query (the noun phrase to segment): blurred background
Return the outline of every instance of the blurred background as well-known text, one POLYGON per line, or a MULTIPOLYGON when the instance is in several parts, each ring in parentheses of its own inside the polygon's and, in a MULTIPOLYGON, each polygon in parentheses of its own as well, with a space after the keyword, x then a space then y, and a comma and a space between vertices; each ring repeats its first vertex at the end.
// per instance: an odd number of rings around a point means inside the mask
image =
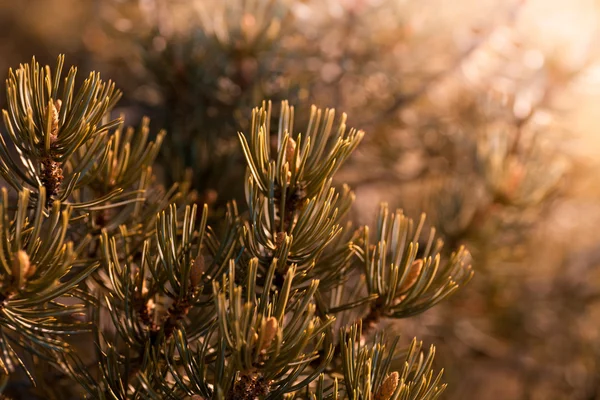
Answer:
POLYGON ((201 200, 218 210, 227 200, 244 197, 230 182, 243 179, 244 170, 235 132, 246 129, 251 108, 265 99, 289 99, 297 108, 296 125, 300 131, 313 103, 348 113, 348 124, 368 132, 357 153, 339 175, 339 182, 348 182, 358 194, 353 217, 362 223, 371 223, 381 200, 416 217, 424 210, 450 246, 467 245, 473 256, 476 278, 453 298, 419 317, 389 323, 407 339, 416 336, 437 346, 437 363, 445 368, 449 387, 445 399, 600 399, 600 132, 600 3, 592 0, 454 0, 187 0, 0 0, 0 72, 29 61, 32 56, 52 66, 60 52, 67 54, 66 65, 77 65, 83 75, 97 69, 125 92, 118 109, 133 126, 148 114, 153 132, 165 127, 169 135, 160 160, 164 182, 190 179, 201 200))

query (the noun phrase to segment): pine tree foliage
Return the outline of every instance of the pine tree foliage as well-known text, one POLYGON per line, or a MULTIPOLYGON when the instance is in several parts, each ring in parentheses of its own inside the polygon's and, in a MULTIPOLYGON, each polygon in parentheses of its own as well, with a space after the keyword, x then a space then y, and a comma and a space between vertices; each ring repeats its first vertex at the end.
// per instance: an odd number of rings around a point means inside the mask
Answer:
POLYGON ((439 302, 458 288, 458 282, 464 282, 470 278, 471 272, 463 268, 465 248, 460 248, 450 256, 445 265, 440 265, 441 257, 440 253, 443 243, 440 239, 435 240, 435 229, 431 228, 425 243, 425 249, 419 252, 419 239, 425 218, 423 214, 416 228, 413 220, 404 216, 401 210, 391 214, 386 205, 382 205, 377 228, 376 244, 370 245, 368 226, 364 231, 364 247, 361 253, 365 263, 365 276, 369 294, 377 294, 377 306, 371 311, 395 318, 408 317, 422 312, 439 302))
POLYGON ((193 7, 198 16, 198 28, 190 35, 161 26, 167 19, 163 13, 171 4, 149 13, 148 35, 135 44, 142 48, 144 67, 157 84, 162 96, 169 106, 164 108, 165 122, 170 133, 166 139, 165 154, 175 160, 167 173, 171 179, 181 179, 187 168, 193 169, 193 182, 203 196, 207 190, 216 190, 221 197, 225 191, 240 194, 228 185, 229 176, 240 179, 235 173, 241 164, 235 134, 241 127, 248 128, 248 115, 254 106, 265 98, 282 99, 291 94, 279 54, 282 50, 281 38, 289 34, 290 3, 269 0, 256 2, 196 2, 193 7), (165 30, 173 30, 172 36, 167 34, 165 30))
MULTIPOLYGON (((467 243, 482 273, 467 297, 446 304, 414 327, 443 337, 452 370, 446 377, 456 397, 488 395, 484 388, 501 386, 498 368, 525 391, 563 394, 567 397, 578 391, 584 399, 595 391, 596 353, 588 329, 574 328, 583 324, 595 326, 588 315, 597 293, 590 276, 596 263, 594 255, 586 268, 572 262, 574 246, 554 247, 550 262, 539 262, 540 226, 546 235, 556 227, 552 213, 565 213, 559 206, 566 199, 575 177, 566 178, 565 157, 573 147, 565 145, 565 133, 574 127, 565 120, 565 104, 554 102, 582 78, 592 61, 582 53, 575 58, 541 45, 523 24, 534 14, 531 2, 491 2, 488 11, 470 11, 459 22, 444 20, 444 11, 433 13, 423 3, 390 1, 329 1, 243 0, 213 1, 188 2, 177 12, 180 2, 157 2, 117 1, 106 7, 111 10, 145 10, 155 28, 148 37, 135 28, 119 36, 119 44, 143 41, 143 61, 135 67, 148 71, 162 97, 161 108, 187 115, 194 109, 193 118, 175 118, 164 147, 183 146, 173 125, 189 123, 191 139, 200 143, 217 129, 223 144, 229 141, 237 124, 247 133, 248 107, 265 96, 265 89, 273 87, 278 96, 295 98, 343 109, 351 115, 353 123, 369 131, 358 152, 337 178, 359 191, 381 192, 392 208, 403 207, 413 216, 423 209, 451 249, 467 243), (245 40, 256 32, 277 32, 277 40, 245 40), (509 350, 519 343, 532 361, 523 365, 523 353, 509 350), (207 108, 199 92, 217 99, 207 108), (481 374, 469 374, 474 361, 484 369, 481 374), (532 319, 549 322, 531 330, 532 319), (556 346, 543 346, 551 336, 556 346), (191 24, 175 33, 185 20, 191 24), (293 85, 270 85, 271 80, 293 85), (490 362, 480 363, 483 352, 490 362), (202 118, 203 125, 191 126, 202 118), (560 262, 564 251, 568 261, 560 262)), ((369 294, 360 280, 348 279, 348 285, 334 286, 333 292, 315 299, 337 313, 336 325, 352 324, 354 316, 344 311, 348 305, 363 306, 370 316, 369 294)), ((193 161, 197 188, 216 187, 203 176, 210 154, 220 155, 201 144, 203 164, 193 161)), ((354 241, 350 230, 344 230, 334 241, 354 241)), ((144 17, 118 13, 135 25, 144 17)), ((226 174, 216 174, 227 189, 231 180, 226 174)), ((235 154, 241 147, 215 146, 235 154)), ((121 22, 108 12, 110 26, 121 22)), ((418 271, 420 263, 402 268, 418 271)), ((562 238, 562 233, 550 234, 552 239, 562 238)), ((296 125, 305 113, 297 113, 296 125)))
POLYGON ((144 236, 148 219, 161 209, 165 198, 174 198, 173 190, 166 192, 153 184, 150 171, 158 150, 158 143, 148 142, 147 127, 136 133, 130 130, 123 136, 120 119, 110 119, 108 113, 120 95, 111 82, 103 82, 97 73, 91 74, 75 92, 76 67, 71 68, 61 89, 63 57, 60 56, 54 75, 49 67, 41 68, 35 60, 8 73, 7 86, 8 108, 3 113, 8 136, 2 139, 1 174, 12 190, 3 189, 2 206, 2 262, 3 266, 2 293, 2 354, 1 365, 6 377, 20 367, 30 370, 15 346, 21 347, 48 363, 54 363, 56 351, 70 353, 70 347, 66 338, 75 333, 90 329, 90 321, 74 317, 97 303, 90 289, 93 275, 101 274, 98 247, 101 232, 123 231, 133 236, 144 236))
POLYGON ((8 74, 7 89, 9 108, 3 112, 8 133, 1 146, 2 174, 10 188, 3 190, 0 210, 2 275, 0 321, 2 384, 7 388, 20 368, 30 372, 41 363, 53 366, 56 374, 77 383, 81 391, 73 398, 108 399, 373 399, 437 399, 444 389, 441 372, 433 367, 434 348, 423 352, 421 343, 414 341, 407 350, 375 330, 381 318, 405 318, 429 309, 471 278, 468 253, 462 247, 447 258, 433 228, 426 235, 424 216, 416 224, 399 210, 392 213, 383 205, 373 239, 368 227, 353 228, 348 214, 355 196, 347 186, 334 186, 333 176, 363 138, 364 132, 347 128, 345 114, 336 119, 335 110, 311 107, 306 128, 295 128, 295 109, 283 101, 276 119, 270 101, 253 110, 248 131, 238 135, 247 166, 243 185, 248 212, 239 212, 236 202, 230 202, 219 226, 210 226, 208 205, 197 206, 186 182, 165 191, 151 171, 164 134, 150 142, 147 120, 137 129, 124 129, 121 120, 109 118, 119 92, 93 72, 77 92, 74 67, 69 72, 60 91, 62 56, 54 74, 34 61, 8 74))

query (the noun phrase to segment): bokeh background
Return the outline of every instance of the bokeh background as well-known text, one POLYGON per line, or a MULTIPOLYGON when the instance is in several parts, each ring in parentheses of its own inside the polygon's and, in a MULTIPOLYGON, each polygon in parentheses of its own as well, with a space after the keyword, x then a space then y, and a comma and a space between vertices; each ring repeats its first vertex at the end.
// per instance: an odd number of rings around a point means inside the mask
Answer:
POLYGON ((152 130, 167 129, 169 136, 160 161, 164 181, 190 179, 200 198, 217 209, 226 201, 244 195, 231 191, 231 182, 244 176, 235 131, 245 129, 251 108, 265 99, 289 99, 297 108, 297 126, 301 126, 312 103, 348 113, 348 124, 367 131, 366 139, 338 180, 349 183, 358 194, 353 216, 362 223, 371 222, 381 200, 416 217, 423 210, 452 247, 467 245, 472 254, 477 277, 456 296, 421 316, 388 324, 408 339, 414 335, 437 346, 437 361, 449 385, 445 399, 600 399, 600 63, 600 3, 592 0, 419 0, 19 0, 0 0, 0 72, 29 61, 32 56, 52 66, 60 52, 83 73, 97 69, 125 92, 118 109, 133 126, 145 115, 152 117, 152 130))

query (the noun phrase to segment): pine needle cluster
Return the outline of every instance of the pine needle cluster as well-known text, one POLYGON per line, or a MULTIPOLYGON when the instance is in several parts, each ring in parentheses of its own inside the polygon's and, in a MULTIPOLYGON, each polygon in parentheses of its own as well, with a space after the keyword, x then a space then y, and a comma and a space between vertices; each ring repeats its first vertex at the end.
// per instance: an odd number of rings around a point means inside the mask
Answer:
POLYGON ((34 61, 9 72, 6 87, 9 108, 3 111, 6 133, 0 141, 0 172, 6 183, 0 199, 0 282, 0 360, 2 390, 12 394, 20 373, 26 373, 34 387, 54 376, 57 382, 71 382, 73 398, 108 399, 436 399, 444 389, 441 373, 433 368, 434 348, 423 351, 421 342, 414 341, 408 349, 400 349, 398 340, 378 332, 367 337, 381 318, 404 318, 426 311, 468 281, 472 274, 464 248, 445 258, 434 229, 426 229, 424 215, 418 222, 383 205, 375 229, 352 227, 347 215, 355 196, 350 189, 332 184, 335 173, 361 141, 364 132, 347 128, 345 114, 336 119, 335 110, 311 107, 307 126, 297 133, 294 108, 283 101, 276 119, 270 102, 252 110, 249 131, 238 135, 248 169, 243 182, 248 212, 240 213, 235 202, 229 203, 219 226, 209 226, 209 206, 194 204, 194 197, 185 183, 165 189, 158 182, 152 170, 164 133, 151 140, 146 119, 138 130, 123 127, 123 120, 109 116, 121 93, 94 72, 81 84, 76 83, 76 67, 62 76, 64 59, 61 55, 54 71, 34 61))

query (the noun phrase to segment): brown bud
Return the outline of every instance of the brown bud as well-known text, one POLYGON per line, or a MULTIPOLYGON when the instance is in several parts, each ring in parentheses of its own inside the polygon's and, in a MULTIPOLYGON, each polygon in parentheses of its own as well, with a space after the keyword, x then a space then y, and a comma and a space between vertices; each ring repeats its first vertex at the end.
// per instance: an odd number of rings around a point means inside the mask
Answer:
POLYGON ((398 291, 401 294, 406 292, 412 288, 415 284, 420 276, 423 265, 423 260, 419 259, 414 261, 410 268, 409 272, 404 282, 398 291))
POLYGON ((205 270, 205 263, 204 258, 201 253, 196 259, 192 261, 192 265, 190 271, 190 282, 192 285, 192 287, 197 287, 201 280, 203 274, 205 270))
POLYGON ((261 344, 260 342, 259 350, 262 351, 266 350, 271 344, 273 340, 276 336, 278 331, 278 320, 274 317, 269 317, 264 323, 262 334, 263 334, 261 344))
POLYGON ((399 376, 398 372, 393 372, 385 378, 382 384, 378 390, 375 395, 374 400, 389 400, 394 393, 398 385, 399 381, 399 376))
POLYGON ((191 396, 191 400, 204 400, 204 398, 202 396, 195 394, 191 396))
POLYGON ((285 151, 285 161, 289 163, 290 168, 292 167, 294 159, 294 155, 296 148, 296 144, 295 140, 290 137, 289 139, 288 137, 287 145, 285 151))
POLYGON ((29 257, 27 253, 23 250, 19 250, 15 255, 12 261, 12 265, 11 266, 13 278, 15 283, 18 288, 22 287, 26 279, 32 276, 35 272, 35 266, 31 265, 29 257))
POLYGON ((51 128, 50 137, 52 143, 57 140, 59 125, 59 113, 63 102, 59 99, 50 105, 50 110, 52 123, 51 128))

